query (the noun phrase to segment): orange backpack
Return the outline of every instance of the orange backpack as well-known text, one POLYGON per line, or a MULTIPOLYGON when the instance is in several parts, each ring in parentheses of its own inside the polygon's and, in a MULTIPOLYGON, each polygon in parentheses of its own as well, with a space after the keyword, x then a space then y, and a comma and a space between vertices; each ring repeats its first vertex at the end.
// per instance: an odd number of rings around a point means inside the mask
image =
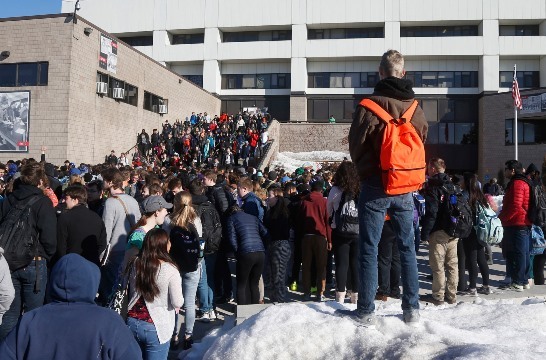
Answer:
POLYGON ((386 124, 385 128, 380 156, 380 165, 382 172, 382 180, 385 193, 389 195, 397 195, 411 192, 420 189, 425 180, 425 171, 426 167, 424 146, 420 137, 411 123, 411 120, 419 102, 415 100, 399 119, 394 119, 390 114, 374 101, 369 99, 365 99, 360 102, 360 105, 372 112, 381 120, 386 124))

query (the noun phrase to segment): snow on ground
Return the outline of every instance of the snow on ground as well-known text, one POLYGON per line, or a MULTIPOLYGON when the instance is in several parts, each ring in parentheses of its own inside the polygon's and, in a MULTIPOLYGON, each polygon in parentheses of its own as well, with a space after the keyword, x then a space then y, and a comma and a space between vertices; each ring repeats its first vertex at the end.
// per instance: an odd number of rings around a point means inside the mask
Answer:
POLYGON ((334 316, 334 310, 343 306, 335 302, 319 303, 294 303, 272 306, 248 319, 225 334, 219 328, 203 339, 202 343, 194 345, 191 351, 182 353, 180 358, 191 359, 251 360, 260 359, 284 360, 289 359, 490 359, 546 359, 546 306, 544 299, 512 300, 502 300, 488 301, 478 297, 475 302, 424 308, 421 312, 421 323, 416 327, 409 327, 403 323, 400 301, 390 301, 377 308, 378 323, 375 329, 360 328, 351 320, 334 316))
POLYGON ((301 152, 297 153, 291 152, 280 152, 274 161, 270 164, 270 168, 274 169, 277 167, 283 168, 289 172, 293 172, 298 168, 307 165, 313 166, 316 171, 321 166, 316 162, 341 161, 345 158, 350 159, 349 153, 330 151, 314 151, 312 152, 301 152))

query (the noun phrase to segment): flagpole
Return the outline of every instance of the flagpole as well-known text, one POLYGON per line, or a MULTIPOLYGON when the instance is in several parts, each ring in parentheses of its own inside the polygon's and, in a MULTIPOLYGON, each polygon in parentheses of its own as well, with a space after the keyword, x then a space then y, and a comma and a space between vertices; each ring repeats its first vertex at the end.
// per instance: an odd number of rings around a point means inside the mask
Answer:
MULTIPOLYGON (((518 124, 517 119, 518 113, 516 104, 514 102, 514 132, 513 130, 514 135, 515 155, 515 160, 518 160, 518 124)), ((514 66, 514 79, 517 79, 516 63, 514 66)))

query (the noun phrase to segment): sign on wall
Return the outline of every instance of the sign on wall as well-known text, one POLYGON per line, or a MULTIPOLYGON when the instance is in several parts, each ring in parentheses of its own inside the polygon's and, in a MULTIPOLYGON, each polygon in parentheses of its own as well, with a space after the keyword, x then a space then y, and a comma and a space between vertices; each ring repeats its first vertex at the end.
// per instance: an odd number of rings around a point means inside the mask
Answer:
POLYGON ((100 47, 99 66, 102 68, 115 74, 117 70, 117 63, 118 43, 114 40, 103 34, 101 34, 100 39, 100 47))
POLYGON ((526 114, 535 113, 546 112, 546 93, 536 95, 528 96, 522 96, 522 107, 521 114, 526 114))
POLYGON ((17 92, 0 92, 0 152, 28 152, 29 142, 30 97, 30 91, 19 91, 17 92))

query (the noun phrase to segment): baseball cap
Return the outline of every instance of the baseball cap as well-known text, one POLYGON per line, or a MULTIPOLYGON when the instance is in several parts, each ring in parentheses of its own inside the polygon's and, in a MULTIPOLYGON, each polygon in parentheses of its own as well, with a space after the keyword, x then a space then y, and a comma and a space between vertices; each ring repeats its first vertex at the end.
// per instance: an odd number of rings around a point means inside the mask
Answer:
POLYGON ((168 209, 172 209, 173 205, 167 202, 162 196, 157 195, 153 195, 148 197, 142 202, 142 209, 143 207, 145 213, 149 213, 157 211, 163 208, 168 209))

